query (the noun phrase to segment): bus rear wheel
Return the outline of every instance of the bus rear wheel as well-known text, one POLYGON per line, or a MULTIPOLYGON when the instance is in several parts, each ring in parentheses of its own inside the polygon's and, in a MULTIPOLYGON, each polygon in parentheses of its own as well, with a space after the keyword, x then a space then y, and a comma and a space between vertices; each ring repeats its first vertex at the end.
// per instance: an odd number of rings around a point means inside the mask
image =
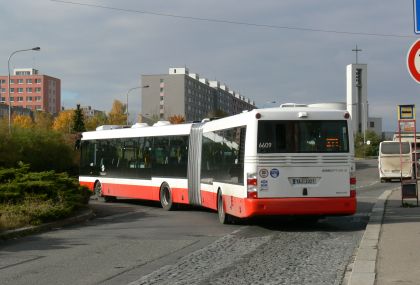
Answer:
POLYGON ((163 183, 160 189, 160 200, 162 208, 167 211, 170 211, 174 209, 173 197, 172 196, 172 191, 167 183, 163 183))
POLYGON ((227 214, 226 213, 224 208, 223 197, 221 192, 219 189, 217 196, 217 207, 219 222, 222 224, 230 224, 231 222, 230 216, 227 214))

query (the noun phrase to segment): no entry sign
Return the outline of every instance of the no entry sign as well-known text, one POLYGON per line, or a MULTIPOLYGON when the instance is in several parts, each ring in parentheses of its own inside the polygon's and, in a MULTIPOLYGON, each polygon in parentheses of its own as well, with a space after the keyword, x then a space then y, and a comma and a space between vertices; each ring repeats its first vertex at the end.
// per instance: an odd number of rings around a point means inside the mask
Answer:
POLYGON ((418 83, 420 83, 420 40, 417 40, 411 47, 408 52, 407 57, 407 64, 408 70, 413 79, 418 83))

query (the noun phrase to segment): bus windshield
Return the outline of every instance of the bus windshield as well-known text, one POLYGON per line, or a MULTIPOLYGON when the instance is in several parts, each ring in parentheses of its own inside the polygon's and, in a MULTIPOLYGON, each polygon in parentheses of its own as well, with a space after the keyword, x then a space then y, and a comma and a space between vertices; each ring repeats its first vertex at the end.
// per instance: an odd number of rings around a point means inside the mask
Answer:
POLYGON ((338 120, 334 121, 328 120, 296 121, 266 120, 260 120, 258 126, 258 144, 257 149, 258 153, 345 153, 349 152, 349 144, 347 124, 347 120, 338 120))
MULTIPOLYGON (((400 143, 398 142, 383 142, 381 145, 381 149, 380 147, 381 154, 400 154, 400 143)), ((410 152, 410 147, 409 143, 405 142, 402 142, 401 145, 401 153, 404 154, 409 154, 410 152)))

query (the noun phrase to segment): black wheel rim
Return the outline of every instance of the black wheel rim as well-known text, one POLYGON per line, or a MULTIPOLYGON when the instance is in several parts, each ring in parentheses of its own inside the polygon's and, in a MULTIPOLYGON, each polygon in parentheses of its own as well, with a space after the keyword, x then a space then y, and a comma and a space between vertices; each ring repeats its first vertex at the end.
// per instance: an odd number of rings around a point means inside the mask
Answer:
POLYGON ((165 188, 162 189, 162 202, 163 206, 167 206, 169 204, 170 198, 170 193, 169 189, 165 187, 165 188))
POLYGON ((95 187, 95 193, 94 193, 97 198, 101 197, 102 193, 102 190, 101 183, 98 182, 95 187))
POLYGON ((221 220, 224 218, 223 200, 221 195, 219 193, 218 204, 218 213, 221 220))

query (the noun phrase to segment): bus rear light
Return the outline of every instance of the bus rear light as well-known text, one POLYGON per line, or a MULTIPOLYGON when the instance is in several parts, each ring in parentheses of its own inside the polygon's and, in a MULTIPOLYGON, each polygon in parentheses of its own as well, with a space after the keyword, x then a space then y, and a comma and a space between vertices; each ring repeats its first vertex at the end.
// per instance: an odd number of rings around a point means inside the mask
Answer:
POLYGON ((350 197, 352 198, 356 197, 356 190, 350 190, 350 197))
POLYGON ((356 177, 352 176, 350 178, 350 191, 356 191, 356 177))
POLYGON ((257 178, 256 174, 248 174, 247 177, 247 198, 258 198, 257 185, 257 178))

